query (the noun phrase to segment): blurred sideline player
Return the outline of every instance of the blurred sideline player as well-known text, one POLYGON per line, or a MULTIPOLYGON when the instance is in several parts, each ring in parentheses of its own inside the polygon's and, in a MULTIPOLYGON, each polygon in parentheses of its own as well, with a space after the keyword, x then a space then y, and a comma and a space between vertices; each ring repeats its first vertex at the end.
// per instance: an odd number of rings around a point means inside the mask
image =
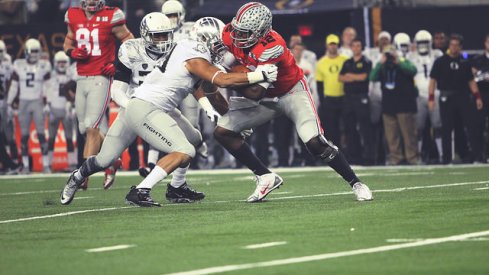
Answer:
POLYGON ((18 114, 21 131, 21 145, 23 169, 21 173, 29 173, 29 162, 28 145, 31 122, 34 121, 41 150, 43 166, 43 172, 50 173, 45 132, 44 117, 43 112, 45 101, 45 91, 43 91, 44 82, 50 78, 51 66, 49 61, 40 59, 41 51, 41 45, 39 41, 31 38, 26 41, 25 46, 25 59, 19 59, 15 60, 13 67, 14 68, 9 89, 8 98, 8 104, 10 108, 18 94, 19 98, 18 114))
MULTIPOLYGON (((17 151, 12 152, 11 156, 9 156, 6 150, 7 146, 13 138, 7 138, 7 127, 12 126, 12 120, 8 119, 7 112, 7 105, 5 101, 5 97, 7 96, 7 83, 11 76, 13 68, 10 55, 8 55, 5 43, 0 39, 0 161, 2 165, 3 170, 10 174, 14 174, 18 172, 21 166, 17 165, 12 159, 17 158, 17 151)), ((9 134, 14 134, 11 130, 9 134)), ((15 149, 16 147, 15 143, 14 145, 15 149)))
POLYGON ((405 33, 401 32, 402 33, 397 33, 394 37, 394 44, 396 48, 396 50, 401 54, 399 55, 405 58, 406 58, 407 55, 411 53, 411 41, 409 35, 405 33))
MULTIPOLYGON (((202 136, 179 111, 177 107, 188 94, 195 92, 197 87, 204 81, 209 82, 221 87, 242 86, 269 80, 274 82, 277 71, 275 66, 269 65, 258 67, 256 72, 244 73, 227 73, 212 65, 213 56, 220 54, 223 48, 220 39, 220 29, 217 19, 212 19, 214 31, 211 36, 205 36, 205 41, 184 40, 175 45, 172 42, 172 29, 168 19, 161 13, 169 24, 168 38, 160 43, 168 54, 165 61, 157 66, 145 79, 142 85, 136 89, 134 94, 127 104, 127 108, 123 115, 119 115, 117 127, 113 125, 109 131, 108 137, 123 135, 125 140, 130 139, 126 144, 119 142, 111 142, 111 150, 120 151, 139 135, 157 150, 167 153, 157 164, 148 176, 137 186, 133 186, 125 198, 128 203, 141 206, 161 206, 150 197, 150 192, 153 187, 176 169, 180 167, 186 169, 196 152, 196 148, 202 141, 202 136)), ((73 173, 66 185, 62 195, 61 202, 68 203, 72 200, 78 187, 87 176, 104 168, 98 156, 89 158, 82 166, 79 171, 73 173)), ((196 94, 208 116, 215 119, 219 116, 203 93, 196 94)), ((208 96, 219 97, 219 93, 213 93, 208 96)), ((103 164, 110 163, 110 159, 103 164)))
POLYGON ((48 134, 49 132, 48 147, 48 151, 49 163, 52 163, 55 143, 60 122, 63 126, 65 139, 67 147, 67 152, 69 169, 74 169, 77 161, 74 151, 73 136, 73 126, 74 118, 72 115, 72 101, 69 93, 70 89, 74 89, 75 85, 72 76, 68 70, 70 63, 69 57, 63 51, 59 51, 55 54, 53 62, 54 68, 50 79, 46 84, 46 98, 47 100, 46 111, 49 115, 48 134))
MULTIPOLYGON (((417 69, 417 73, 415 77, 415 83, 419 92, 417 99, 417 112, 416 119, 418 131, 418 151, 422 153, 423 141, 423 134, 427 126, 427 118, 429 118, 433 129, 434 137, 439 156, 441 161, 443 160, 443 156, 441 134, 441 119, 440 115, 439 104, 435 104, 435 109, 432 111, 429 110, 428 105, 429 88, 430 76, 429 76, 435 60, 444 54, 438 49, 432 49, 432 36, 427 30, 420 30, 415 35, 414 39, 416 46, 416 51, 407 55, 407 59, 415 65, 417 69)), ((435 102, 438 102, 440 92, 436 89, 435 94, 435 102)))
POLYGON ((276 117, 284 114, 292 120, 301 139, 305 144, 310 153, 326 162, 350 184, 358 200, 372 200, 372 195, 368 187, 360 181, 353 171, 343 155, 334 144, 324 138, 323 133, 307 83, 302 70, 298 67, 283 38, 272 29, 272 13, 267 7, 257 2, 250 2, 240 8, 231 23, 227 25, 222 34, 224 43, 239 62, 250 68, 273 64, 278 65, 278 81, 271 83, 263 82, 247 88, 242 92, 246 97, 231 97, 229 104, 229 110, 219 121, 214 134, 217 140, 238 160, 248 167, 256 176, 257 187, 252 195, 248 197, 248 202, 258 202, 283 183, 282 178, 268 169, 253 153, 248 145, 239 134, 242 130, 258 126, 276 117))
MULTIPOLYGON (((68 56, 77 61, 77 72, 79 76, 77 80, 77 88, 75 100, 75 107, 80 132, 87 135, 84 150, 84 159, 99 152, 103 137, 100 132, 99 127, 110 100, 110 86, 111 78, 115 73, 116 69, 114 64, 116 47, 116 40, 123 42, 134 37, 125 25, 125 14, 118 8, 105 6, 105 0, 80 0, 81 7, 72 7, 65 13, 65 22, 68 26, 67 34, 64 43, 64 49, 68 56)), ((109 188, 115 180, 115 173, 121 164, 121 160, 116 160, 110 169, 107 169, 103 185, 105 189, 109 188)), ((82 188, 86 189, 87 180, 82 188)))

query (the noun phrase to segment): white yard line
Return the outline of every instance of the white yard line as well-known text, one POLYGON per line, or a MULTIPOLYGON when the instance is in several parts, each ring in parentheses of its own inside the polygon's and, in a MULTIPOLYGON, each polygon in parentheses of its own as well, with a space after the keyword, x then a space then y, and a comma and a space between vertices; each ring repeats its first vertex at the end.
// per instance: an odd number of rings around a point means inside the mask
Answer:
MULTIPOLYGON (((400 238, 402 239, 387 239, 386 242, 391 243, 401 243, 414 242, 418 242, 420 241, 431 240, 429 239, 416 238, 410 239, 408 238, 404 239, 400 238)), ((480 237, 476 238, 469 238, 461 240, 458 241, 489 241, 489 238, 485 237, 480 237)))
POLYGON ((489 187, 484 187, 480 188, 476 188, 472 190, 489 190, 489 187))
POLYGON ((84 250, 87 252, 91 253, 104 252, 118 250, 119 250, 125 249, 137 246, 135 245, 115 245, 117 246, 113 246, 103 247, 90 249, 84 250))
MULTIPOLYGON (((434 188, 438 188, 460 186, 480 184, 485 184, 489 183, 489 181, 477 181, 475 182, 462 182, 458 183, 444 184, 421 186, 414 186, 401 188, 387 189, 373 190, 372 193, 395 192, 400 192, 408 190, 427 189, 434 188)), ((39 216, 24 218, 9 220, 0 221, 0 224, 7 223, 40 219, 51 218, 66 216, 85 213, 106 211, 123 209, 128 208, 132 208, 133 206, 127 207, 119 207, 96 209, 77 211, 62 213, 51 215, 39 216)), ((347 195, 352 195, 352 191, 344 191, 346 192, 327 193, 321 194, 305 195, 278 197, 269 198, 270 201, 274 200, 295 199, 299 198, 322 197, 328 196, 347 195)), ((243 202, 243 200, 234 200, 230 201, 224 201, 206 202, 202 202, 202 204, 220 203, 243 202)), ((180 206, 183 204, 165 204, 165 206, 180 206)))
POLYGON ((270 247, 275 246, 284 245, 288 243, 285 241, 281 241, 279 242, 272 242, 257 244, 248 245, 243 247, 245 249, 257 249, 270 247))
POLYGON ((448 242, 464 240, 470 238, 480 237, 489 235, 489 230, 483 231, 437 238, 430 239, 408 243, 388 245, 368 248, 353 250, 329 253, 307 256, 290 258, 259 262, 243 264, 220 266, 175 273, 171 273, 171 275, 198 275, 211 274, 256 268, 276 266, 291 264, 295 264, 322 260, 366 254, 370 254, 416 247, 439 244, 448 242))
POLYGON ((77 200, 88 199, 91 199, 95 197, 93 196, 88 196, 82 197, 84 196, 80 197, 76 197, 73 199, 77 200))

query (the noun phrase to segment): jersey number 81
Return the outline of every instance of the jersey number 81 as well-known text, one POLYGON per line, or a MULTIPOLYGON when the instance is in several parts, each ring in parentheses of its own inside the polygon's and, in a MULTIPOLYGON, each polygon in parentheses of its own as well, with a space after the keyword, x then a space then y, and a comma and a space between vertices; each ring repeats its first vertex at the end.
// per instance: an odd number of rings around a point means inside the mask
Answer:
POLYGON ((89 53, 93 56, 99 56, 101 55, 101 51, 99 45, 99 29, 97 28, 93 29, 90 33, 90 30, 86 28, 81 28, 76 30, 76 39, 78 47, 79 48, 86 48, 89 53), (93 44, 93 48, 91 43, 90 38, 91 38, 93 44))

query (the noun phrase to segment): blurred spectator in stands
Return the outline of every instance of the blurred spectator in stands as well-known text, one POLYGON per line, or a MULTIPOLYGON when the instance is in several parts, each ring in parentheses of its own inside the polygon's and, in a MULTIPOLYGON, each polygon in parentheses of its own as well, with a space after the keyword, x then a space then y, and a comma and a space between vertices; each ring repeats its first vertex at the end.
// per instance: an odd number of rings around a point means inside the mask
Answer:
POLYGON ((441 31, 435 31, 433 37, 433 49, 437 49, 440 50, 444 53, 446 53, 448 46, 447 36, 446 36, 445 32, 441 31))
POLYGON ((360 164, 373 165, 372 139, 370 118, 369 99, 368 95, 369 87, 369 80, 368 78, 372 68, 372 64, 362 53, 363 46, 361 39, 354 39, 351 46, 353 57, 347 60, 344 64, 339 76, 339 80, 344 83, 345 99, 345 109, 344 116, 346 143, 347 145, 346 152, 348 160, 351 164, 360 164))
POLYGON ((478 134, 478 128, 479 124, 477 117, 476 108, 481 111, 483 103, 469 63, 462 55, 463 39, 461 35, 454 34, 450 37, 448 53, 436 60, 430 74, 429 97, 429 106, 430 110, 434 110, 435 104, 440 104, 440 112, 442 123, 442 137, 443 161, 445 164, 452 162, 452 132, 454 128, 454 122, 457 117, 461 117, 466 128, 467 126, 472 154, 472 161, 483 162, 482 155, 481 140, 478 134), (440 91, 440 97, 439 102, 435 102, 435 98, 434 94, 437 87, 440 91))
POLYGON ((476 57, 473 62, 472 68, 475 75, 475 78, 478 85, 483 103, 482 117, 481 125, 482 123, 481 133, 483 140, 483 152, 485 155, 485 159, 488 160, 489 156, 489 34, 486 34, 484 46, 485 50, 484 53, 476 57))
MULTIPOLYGON (((317 57, 315 53, 309 50, 306 49, 308 48, 304 48, 302 55, 302 58, 309 62, 309 63, 313 65, 313 69, 315 70, 317 62, 317 57)), ((299 43, 302 44, 302 37, 298 34, 292 34, 289 41, 289 49, 292 49, 294 45, 299 43)))
POLYGON ((325 134, 326 138, 338 146, 342 144, 340 139, 341 135, 340 125, 344 108, 344 90, 343 83, 338 80, 339 74, 347 57, 338 54, 338 48, 340 41, 338 36, 334 34, 329 34, 326 39, 326 45, 327 51, 325 56, 324 56, 318 61, 316 71, 316 77, 318 92, 321 99, 321 104, 319 110, 319 115, 325 129, 326 129, 325 134))
POLYGON ((27 19, 25 12, 26 7, 25 2, 21 1, 13 0, 4 0, 0 2, 0 25, 9 24, 19 24, 26 23, 27 19))
POLYGON ((351 47, 352 41, 356 38, 357 34, 355 28, 351 27, 347 27, 343 30, 341 38, 341 46, 338 51, 340 55, 343 55, 349 58, 353 57, 353 53, 351 47))
MULTIPOLYGON (((370 117, 372 125, 373 144, 374 160, 376 164, 385 165, 385 152, 382 115, 382 90, 379 82, 372 81, 369 86, 370 112, 370 117)), ((377 47, 365 49, 364 54, 372 63, 373 69, 378 63, 381 60, 383 48, 389 46, 391 43, 391 37, 390 33, 386 31, 381 31, 378 36, 376 43, 377 47)))
POLYGON ((407 60, 399 56, 393 46, 384 48, 382 57, 370 74, 371 81, 380 81, 382 92, 382 108, 385 136, 388 144, 390 160, 388 164, 397 165, 401 164, 405 161, 410 164, 414 165, 419 163, 417 144, 416 113, 416 100, 418 92, 414 84, 414 77, 417 71, 415 66, 407 60), (404 147, 404 155, 402 149, 404 147))
POLYGON ((405 33, 401 32, 402 33, 397 33, 394 37, 394 44, 398 52, 402 54, 400 55, 405 58, 410 51, 411 49, 411 41, 409 35, 405 33))

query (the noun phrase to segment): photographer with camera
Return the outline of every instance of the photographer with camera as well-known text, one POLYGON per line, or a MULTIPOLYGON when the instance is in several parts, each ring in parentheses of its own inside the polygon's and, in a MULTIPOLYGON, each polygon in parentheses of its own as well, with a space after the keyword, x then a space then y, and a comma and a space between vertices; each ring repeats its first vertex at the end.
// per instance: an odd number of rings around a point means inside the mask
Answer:
POLYGON ((410 164, 419 164, 417 141, 416 115, 417 109, 416 100, 418 92, 414 84, 414 77, 417 72, 416 67, 409 61, 399 56, 395 49, 391 46, 384 48, 382 57, 380 61, 371 72, 370 77, 370 81, 380 81, 382 93, 382 107, 385 136, 388 144, 390 159, 388 164, 397 165, 401 164, 405 161, 410 164), (402 136, 403 146, 401 144, 401 134, 402 136), (405 155, 403 155, 402 146, 404 149, 405 155))

